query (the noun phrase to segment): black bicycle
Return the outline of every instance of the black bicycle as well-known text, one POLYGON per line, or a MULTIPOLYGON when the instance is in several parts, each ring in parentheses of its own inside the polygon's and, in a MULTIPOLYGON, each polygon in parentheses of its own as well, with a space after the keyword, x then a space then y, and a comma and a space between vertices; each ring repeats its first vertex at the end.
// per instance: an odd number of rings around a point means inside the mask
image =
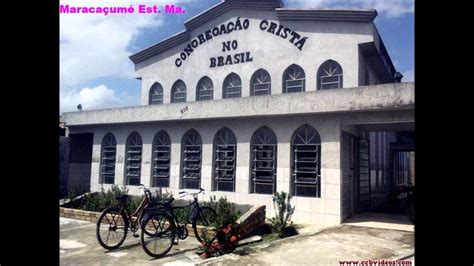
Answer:
POLYGON ((162 203, 158 203, 158 206, 147 208, 147 215, 143 218, 141 226, 142 230, 141 235, 141 243, 144 250, 147 254, 155 258, 159 258, 165 255, 175 243, 175 238, 183 240, 187 238, 188 234, 187 224, 191 223, 196 239, 201 243, 205 240, 213 239, 217 233, 217 217, 216 213, 212 208, 205 206, 200 206, 198 202, 198 194, 204 193, 204 189, 200 188, 198 192, 194 193, 190 193, 183 191, 179 193, 182 197, 189 195, 193 195, 193 201, 189 205, 181 206, 171 206, 174 198, 162 203), (183 217, 184 221, 178 221, 178 217, 175 214, 179 211, 187 208, 191 209, 190 215, 183 217))
MULTIPOLYGON (((128 230, 132 231, 134 237, 138 237, 137 232, 141 221, 145 215, 146 209, 156 205, 155 201, 154 201, 150 190, 143 185, 139 187, 144 189, 144 196, 141 202, 135 211, 130 216, 126 210, 129 198, 126 194, 118 196, 115 198, 119 203, 118 205, 108 206, 102 212, 96 223, 96 237, 100 245, 105 249, 112 250, 121 246, 127 236, 128 230)), ((143 230, 147 235, 151 235, 155 232, 150 232, 143 230)))

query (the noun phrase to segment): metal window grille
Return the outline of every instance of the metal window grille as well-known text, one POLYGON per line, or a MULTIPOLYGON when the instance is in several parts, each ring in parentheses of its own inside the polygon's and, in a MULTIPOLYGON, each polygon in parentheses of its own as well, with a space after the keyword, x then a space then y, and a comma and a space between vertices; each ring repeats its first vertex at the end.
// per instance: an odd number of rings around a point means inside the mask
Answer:
POLYGON ((267 95, 271 94, 271 80, 270 76, 268 72, 262 69, 260 70, 259 70, 253 75, 251 85, 252 90, 251 91, 251 96, 260 95, 267 95))
POLYGON ((142 140, 140 136, 137 132, 133 132, 127 139, 126 152, 126 164, 125 174, 126 172, 127 185, 139 185, 140 183, 141 170, 142 150, 142 140))
POLYGON ((114 184, 115 172, 116 147, 116 141, 114 137, 110 132, 103 139, 102 143, 101 162, 101 177, 102 183, 109 184, 114 184))
POLYGON ((169 187, 170 177, 170 169, 171 143, 169 135, 165 131, 161 131, 157 133, 154 139, 152 153, 152 166, 153 186, 158 187, 169 187))
POLYGON ((199 189, 200 187, 201 170, 202 148, 202 143, 201 138, 196 131, 193 130, 184 135, 183 139, 182 148, 182 188, 189 189, 199 189))
POLYGON ((296 65, 293 65, 288 68, 285 72, 284 77, 284 88, 283 93, 286 93, 301 92, 305 91, 305 74, 302 68, 296 65))
POLYGON ((233 73, 228 75, 224 81, 223 92, 223 98, 236 98, 241 97, 241 80, 239 76, 233 73))
POLYGON ((273 194, 276 190, 276 162, 277 142, 276 137, 272 130, 266 127, 265 127, 255 132, 254 141, 252 145, 252 155, 251 188, 251 193, 266 194, 273 194))
POLYGON ((150 90, 149 100, 149 104, 151 105, 156 104, 162 104, 163 102, 163 90, 161 85, 157 83, 155 83, 150 90))
POLYGON ((236 151, 236 139, 234 134, 228 129, 226 128, 219 131, 216 135, 214 142, 215 155, 214 158, 214 190, 221 191, 235 191, 235 187, 236 151))
POLYGON ((292 194, 296 196, 315 197, 320 197, 320 184, 321 178, 320 167, 321 163, 320 159, 321 151, 321 144, 319 135, 315 129, 309 126, 304 126, 295 132, 292 144, 292 189, 292 194))
POLYGON ((319 89, 335 89, 343 87, 343 76, 342 69, 337 62, 332 60, 328 60, 322 64, 318 72, 318 81, 319 89))
POLYGON ((173 85, 172 90, 172 97, 171 102, 174 103, 186 102, 186 98, 187 90, 186 86, 184 82, 180 80, 179 80, 173 85))
POLYGON ((213 84, 211 80, 207 77, 203 77, 198 83, 197 90, 197 101, 208 100, 212 100, 213 98, 213 84))

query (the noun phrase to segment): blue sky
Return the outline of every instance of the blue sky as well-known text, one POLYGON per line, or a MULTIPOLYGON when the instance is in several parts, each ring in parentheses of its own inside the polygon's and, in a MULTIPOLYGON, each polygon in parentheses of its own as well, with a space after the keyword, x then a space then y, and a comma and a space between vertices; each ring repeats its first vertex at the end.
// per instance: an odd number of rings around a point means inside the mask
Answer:
MULTIPOLYGON (((132 54, 156 43, 184 29, 184 21, 220 2, 219 0, 200 1, 196 0, 181 1, 147 0, 121 0, 119 5, 124 6, 146 2, 160 5, 172 3, 186 7, 187 13, 182 15, 172 14, 149 15, 137 14, 110 15, 106 16, 95 14, 86 15, 82 14, 60 14, 60 112, 74 111, 80 102, 84 110, 140 105, 140 81, 134 79, 134 64, 127 58, 132 54)), ((375 21, 377 27, 396 69, 404 75, 404 81, 414 81, 414 0, 345 0, 317 0, 313 1, 287 0, 284 2, 285 7, 302 8, 372 8, 377 10, 379 14, 375 21)), ((60 0, 61 4, 68 4, 72 6, 99 6, 110 5, 115 1, 101 0, 60 0)))

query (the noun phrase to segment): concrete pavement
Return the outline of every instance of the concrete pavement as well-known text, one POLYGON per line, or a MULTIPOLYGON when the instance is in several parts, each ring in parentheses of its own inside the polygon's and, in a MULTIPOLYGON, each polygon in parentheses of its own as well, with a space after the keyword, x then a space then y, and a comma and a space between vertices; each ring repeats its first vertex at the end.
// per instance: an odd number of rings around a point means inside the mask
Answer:
POLYGON ((301 235, 279 240, 266 244, 261 244, 250 248, 240 247, 237 254, 230 254, 217 258, 203 260, 194 253, 199 244, 192 235, 185 241, 180 240, 179 245, 173 247, 166 257, 159 259, 152 259, 143 251, 138 238, 128 235, 121 248, 113 251, 107 251, 98 244, 95 235, 95 223, 64 218, 60 218, 60 265, 102 265, 106 264, 123 265, 187 265, 206 264, 227 265, 231 264, 274 265, 296 265, 339 265, 340 260, 376 260, 380 259, 393 260, 404 258, 413 259, 414 249, 414 232, 347 225, 338 226, 324 230, 318 227, 304 227, 300 229, 301 235))

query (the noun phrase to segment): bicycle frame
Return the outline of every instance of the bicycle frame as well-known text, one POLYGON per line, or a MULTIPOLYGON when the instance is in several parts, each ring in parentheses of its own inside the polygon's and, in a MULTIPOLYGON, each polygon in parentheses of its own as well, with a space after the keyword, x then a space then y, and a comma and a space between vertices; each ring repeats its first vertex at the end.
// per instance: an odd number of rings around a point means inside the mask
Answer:
POLYGON ((139 223, 144 214, 144 210, 149 206, 152 201, 151 200, 151 195, 148 195, 146 190, 145 189, 144 194, 145 194, 142 199, 142 200, 139 205, 134 211, 132 214, 129 214, 126 207, 127 205, 125 201, 121 201, 119 205, 109 206, 110 207, 120 207, 120 211, 125 213, 126 217, 127 217, 127 221, 130 226, 131 231, 133 232, 137 231, 139 223))
POLYGON ((191 223, 194 217, 197 213, 196 209, 200 208, 199 204, 198 203, 197 197, 195 197, 193 201, 189 204, 184 206, 171 206, 166 210, 171 211, 169 214, 172 218, 176 225, 178 226, 181 224, 187 225, 185 224, 190 223, 191 223), (183 209, 187 209, 188 208, 192 208, 191 211, 191 216, 186 218, 188 218, 188 220, 186 221, 178 221, 177 217, 175 214, 175 210, 183 209))

